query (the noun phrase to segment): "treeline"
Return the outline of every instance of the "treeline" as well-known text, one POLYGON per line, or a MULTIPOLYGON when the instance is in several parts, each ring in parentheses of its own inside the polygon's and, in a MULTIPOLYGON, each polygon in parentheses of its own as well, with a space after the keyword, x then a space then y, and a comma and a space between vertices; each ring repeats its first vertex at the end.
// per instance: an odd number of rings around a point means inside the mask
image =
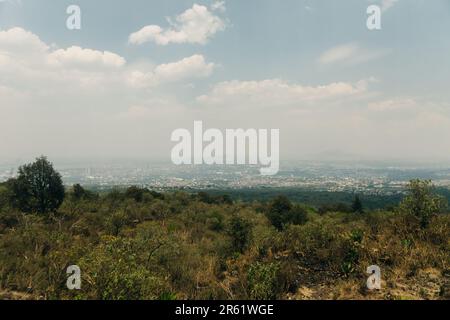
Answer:
POLYGON ((0 185, 0 297, 35 299, 315 299, 367 298, 390 299, 420 298, 431 299, 449 299, 448 281, 450 220, 445 199, 436 193, 430 181, 411 180, 406 197, 390 210, 374 211, 367 208, 359 197, 354 197, 349 205, 330 204, 316 208, 299 203, 284 195, 278 195, 267 201, 235 202, 231 196, 221 194, 174 192, 162 193, 135 187, 98 194, 77 185, 65 190, 59 175, 48 160, 42 157, 31 164, 21 167, 16 178, 0 185), (382 268, 384 291, 370 292, 365 288, 367 267, 375 264, 382 268), (82 273, 82 290, 68 290, 66 268, 71 265, 78 265, 82 273))
MULTIPOLYGON (((369 210, 386 209, 391 209, 397 205, 404 198, 404 194, 398 193, 388 195, 384 194, 372 195, 360 194, 353 192, 335 191, 322 191, 310 190, 298 187, 283 187, 279 188, 269 187, 259 187, 248 189, 244 188, 238 190, 234 189, 222 190, 224 189, 208 190, 209 195, 217 195, 226 192, 233 200, 237 201, 252 202, 250 201, 268 202, 278 194, 282 194, 286 196, 294 202, 303 203, 316 208, 331 206, 338 206, 349 208, 351 207, 356 195, 358 195, 363 203, 365 208, 369 210)), ((436 188, 436 192, 442 195, 447 199, 450 199, 450 193, 443 189, 436 188)), ((192 190, 192 192, 199 192, 199 190, 192 190)))

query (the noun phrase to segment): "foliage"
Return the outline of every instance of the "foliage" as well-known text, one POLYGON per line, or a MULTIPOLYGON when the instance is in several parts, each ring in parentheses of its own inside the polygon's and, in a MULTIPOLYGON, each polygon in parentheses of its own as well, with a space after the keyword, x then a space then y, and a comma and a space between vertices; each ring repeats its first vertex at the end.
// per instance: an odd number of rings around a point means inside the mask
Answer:
POLYGON ((269 205, 267 216, 272 224, 276 229, 281 231, 286 225, 291 224, 297 225, 304 224, 307 220, 307 213, 305 208, 301 206, 297 205, 293 205, 287 197, 283 196, 277 196, 269 205))
POLYGON ((359 195, 356 195, 353 201, 352 206, 352 212, 357 213, 363 213, 364 211, 362 203, 360 198, 359 195))
POLYGON ((279 196, 268 202, 231 202, 221 195, 195 194, 180 191, 161 193, 137 187, 111 190, 97 194, 78 185, 72 188, 55 214, 43 215, 37 211, 22 211, 9 205, 13 184, 0 184, 0 291, 23 295, 30 299, 101 299, 110 300, 133 299, 286 299, 309 298, 313 291, 315 298, 395 298, 399 296, 398 290, 410 283, 412 288, 422 288, 434 280, 438 289, 436 295, 422 292, 417 296, 433 299, 446 296, 445 273, 449 268, 448 250, 450 230, 450 217, 445 211, 445 206, 429 182, 412 182, 407 195, 397 211, 374 211, 366 209, 364 214, 350 212, 349 206, 338 205, 334 198, 318 212, 286 197, 279 196), (361 290, 367 278, 366 267, 375 264, 382 268, 387 293, 380 296, 361 290), (66 268, 74 264, 80 266, 82 273, 82 290, 68 291, 65 285, 67 279, 66 268), (435 271, 432 279, 423 280, 423 272, 435 271))
POLYGON ((47 213, 52 212, 58 209, 64 200, 65 192, 60 174, 54 170, 52 164, 44 157, 39 157, 34 163, 21 166, 18 171, 18 175, 17 179, 11 179, 8 183, 11 193, 11 202, 14 207, 24 212, 29 213, 34 212, 41 213, 47 213))
POLYGON ((435 194, 433 190, 434 188, 431 181, 412 180, 408 186, 408 196, 400 203, 400 212, 415 217, 422 228, 426 228, 430 223, 432 219, 445 210, 447 205, 443 197, 435 194))
POLYGON ((278 290, 278 274, 281 266, 277 263, 265 263, 256 262, 249 267, 247 274, 249 295, 251 299, 260 300, 271 300, 276 299, 279 293, 278 290))
POLYGON ((234 216, 230 221, 229 232, 230 237, 231 235, 233 246, 236 251, 242 253, 247 246, 251 236, 251 224, 244 219, 238 216, 234 216))

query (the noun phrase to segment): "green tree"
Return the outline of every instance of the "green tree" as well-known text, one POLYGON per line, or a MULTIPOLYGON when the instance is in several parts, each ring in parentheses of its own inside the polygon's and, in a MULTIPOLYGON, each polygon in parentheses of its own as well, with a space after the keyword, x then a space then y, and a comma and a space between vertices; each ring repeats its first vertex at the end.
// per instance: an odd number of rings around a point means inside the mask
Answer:
POLYGON ((433 183, 429 180, 417 180, 411 180, 407 188, 408 194, 403 200, 400 205, 400 212, 414 216, 419 221, 421 228, 426 228, 429 224, 433 217, 444 211, 447 205, 446 200, 435 193, 433 183))
POLYGON ((290 224, 299 225, 304 224, 307 220, 307 213, 306 209, 301 206, 297 205, 293 205, 287 197, 283 196, 278 196, 270 203, 267 214, 267 217, 274 227, 281 231, 286 225, 290 224))
POLYGON ((230 221, 229 234, 232 238, 233 246, 238 252, 242 253, 246 248, 250 240, 251 234, 251 224, 244 219, 238 216, 234 216, 230 221))
POLYGON ((359 195, 356 195, 354 198, 352 205, 352 211, 355 213, 363 213, 364 211, 364 210, 361 199, 360 199, 359 195))
POLYGON ((10 191, 7 185, 7 183, 0 183, 0 209, 8 205, 10 198, 10 191))
POLYGON ((286 220, 286 217, 292 208, 292 204, 288 198, 284 196, 280 195, 271 201, 269 205, 267 216, 273 226, 279 230, 282 230, 286 220))
POLYGON ((61 176, 58 172, 54 170, 53 165, 48 161, 46 157, 42 156, 33 163, 21 166, 18 171, 18 177, 15 179, 11 179, 8 183, 11 189, 11 204, 15 207, 24 212, 29 213, 35 212, 40 213, 48 213, 57 210, 63 202, 65 194, 65 190, 63 185, 61 176))
POLYGON ((148 190, 135 186, 131 186, 126 190, 125 195, 128 198, 134 199, 137 202, 142 202, 144 198, 144 195, 148 190))
POLYGON ((82 199, 85 195, 85 189, 79 184, 75 184, 73 187, 73 191, 72 195, 74 199, 78 200, 82 199))
POLYGON ((308 219, 307 210, 303 207, 299 205, 294 205, 293 207, 288 214, 288 216, 284 224, 302 225, 306 223, 308 219))

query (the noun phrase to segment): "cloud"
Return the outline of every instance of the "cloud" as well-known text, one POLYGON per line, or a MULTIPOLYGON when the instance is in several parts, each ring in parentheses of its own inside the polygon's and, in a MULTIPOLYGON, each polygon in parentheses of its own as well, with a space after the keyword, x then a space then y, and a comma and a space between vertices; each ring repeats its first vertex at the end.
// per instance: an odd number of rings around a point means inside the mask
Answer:
POLYGON ((329 49, 322 53, 318 59, 318 62, 322 65, 328 65, 338 63, 344 63, 354 65, 377 59, 385 56, 390 53, 390 50, 384 49, 372 50, 361 48, 358 44, 354 43, 345 44, 339 45, 329 49))
POLYGON ((338 82, 325 85, 313 86, 309 86, 298 84, 292 84, 280 79, 270 79, 259 81, 229 81, 220 83, 214 86, 209 94, 198 97, 198 102, 209 104, 250 106, 248 105, 263 106, 296 105, 300 103, 312 103, 341 98, 355 97, 362 94, 367 93, 368 81, 364 80, 354 83, 338 82))
POLYGON ((211 6, 211 10, 215 11, 224 12, 226 11, 225 1, 218 1, 214 3, 211 6))
MULTIPOLYGON (((175 22, 171 19, 167 19, 170 26, 165 29, 157 25, 152 25, 146 26, 129 36, 129 43, 139 45, 149 42, 153 42, 164 46, 173 43, 180 44, 184 43, 197 44, 204 44, 218 32, 225 30, 225 22, 218 16, 213 13, 205 6, 194 4, 192 8, 175 17, 175 22)), ((212 7, 212 11, 224 11, 225 7, 223 3, 216 3, 212 7)))
POLYGON ((36 52, 43 53, 49 50, 49 46, 40 40, 38 36, 30 32, 18 27, 17 27, 4 31, 0 31, 0 52, 5 51, 21 56, 27 55, 30 53, 34 53, 36 52))
POLYGON ((395 98, 393 99, 389 99, 380 101, 372 102, 368 104, 368 110, 376 112, 383 112, 406 111, 416 111, 419 106, 418 102, 411 98, 395 98))
POLYGON ((382 0, 382 2, 381 7, 382 11, 386 11, 393 7, 399 0, 382 0))
POLYGON ((95 65, 105 67, 121 67, 126 64, 126 60, 122 57, 114 53, 107 51, 100 51, 89 49, 84 49, 77 46, 73 46, 66 49, 60 49, 52 52, 48 55, 50 63, 57 65, 74 66, 74 67, 91 66, 95 65))
POLYGON ((205 63, 205 58, 201 55, 193 55, 193 56, 186 58, 174 63, 164 64, 158 66, 155 70, 155 75, 159 78, 165 81, 177 81, 191 77, 196 77, 201 78, 210 76, 212 74, 214 67, 214 63, 205 63))
POLYGON ((203 78, 210 76, 215 68, 215 63, 206 63, 204 56, 200 55, 194 55, 176 62, 158 65, 154 70, 147 72, 135 71, 130 74, 128 79, 128 83, 133 86, 139 88, 156 86, 156 85, 181 81, 188 79, 203 78))
POLYGON ((12 138, 0 140, 0 148, 4 155, 27 156, 37 154, 77 156, 118 156, 129 153, 135 156, 150 155, 170 155, 170 147, 167 139, 174 128, 185 126, 185 122, 189 117, 185 101, 178 103, 177 86, 173 85, 169 90, 163 85, 177 83, 180 88, 193 80, 211 75, 216 64, 208 62, 202 55, 195 55, 169 63, 159 64, 128 62, 125 58, 114 52, 74 46, 63 48, 47 44, 36 35, 21 28, 13 28, 0 32, 0 126, 5 137, 12 138), (135 78, 136 83, 129 82, 133 74, 142 76, 135 78))
POLYGON ((8 87, 26 92, 30 90, 47 94, 59 94, 63 92, 80 90, 84 93, 104 90, 109 91, 117 90, 129 85, 133 88, 137 89, 182 81, 207 77, 211 75, 215 67, 214 63, 207 63, 202 55, 194 55, 175 62, 158 65, 155 67, 149 68, 127 64, 126 59, 117 54, 109 51, 103 51, 75 46, 53 49, 34 34, 21 28, 13 28, 5 31, 0 31, 0 66, 2 70, 0 74, 0 86, 8 87), (48 86, 41 86, 44 82, 48 86))

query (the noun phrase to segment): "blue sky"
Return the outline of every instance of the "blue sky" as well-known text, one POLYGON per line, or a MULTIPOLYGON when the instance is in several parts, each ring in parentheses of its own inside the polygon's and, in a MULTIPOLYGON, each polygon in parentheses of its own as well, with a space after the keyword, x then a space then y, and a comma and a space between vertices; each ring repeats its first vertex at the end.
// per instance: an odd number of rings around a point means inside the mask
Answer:
POLYGON ((282 159, 299 159, 325 154, 347 154, 356 158, 449 160, 450 109, 450 0, 382 0, 378 1, 360 0, 333 1, 317 0, 265 0, 191 1, 179 0, 151 1, 137 0, 129 1, 107 0, 88 1, 11 0, 0 3, 0 123, 11 138, 0 142, 1 157, 25 157, 43 153, 53 156, 127 156, 164 158, 170 155, 170 132, 179 127, 191 127, 194 119, 203 120, 207 126, 221 128, 281 128, 282 159), (369 31, 366 26, 366 8, 372 4, 382 6, 382 30, 369 31), (66 29, 66 8, 73 3, 79 5, 82 13, 82 30, 66 29))

